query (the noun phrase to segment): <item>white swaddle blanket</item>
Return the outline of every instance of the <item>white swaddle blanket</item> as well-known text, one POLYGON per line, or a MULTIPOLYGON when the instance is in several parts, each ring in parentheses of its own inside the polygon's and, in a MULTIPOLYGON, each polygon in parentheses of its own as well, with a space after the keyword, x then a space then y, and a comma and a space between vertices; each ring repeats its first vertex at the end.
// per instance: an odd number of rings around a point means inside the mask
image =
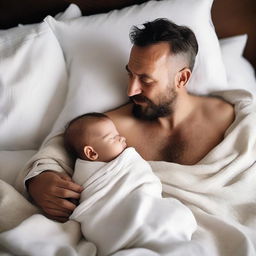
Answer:
POLYGON ((82 231, 86 239, 94 243, 98 249, 98 255, 108 255, 124 248, 146 248, 159 254, 163 255, 169 252, 174 243, 186 241, 190 240, 192 235, 196 228, 196 222, 192 213, 189 209, 177 200, 172 198, 161 198, 162 186, 160 181, 153 173, 148 163, 136 152, 134 148, 128 148, 115 159, 108 163, 98 162, 91 162, 78 159, 76 163, 73 179, 85 188, 81 195, 80 204, 75 210, 70 218, 81 222, 82 231))

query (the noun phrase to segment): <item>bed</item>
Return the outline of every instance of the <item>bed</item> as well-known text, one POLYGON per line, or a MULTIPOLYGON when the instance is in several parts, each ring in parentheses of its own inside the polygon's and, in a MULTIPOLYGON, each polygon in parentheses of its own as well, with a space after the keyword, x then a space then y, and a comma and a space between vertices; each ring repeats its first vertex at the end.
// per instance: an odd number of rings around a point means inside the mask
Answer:
MULTIPOLYGON (((141 1, 132 0, 118 1, 37 1, 37 5, 31 1, 8 3, 2 3, 0 14, 0 186, 0 254, 9 255, 96 255, 96 249, 93 244, 82 239, 78 223, 71 221, 64 224, 54 222, 44 217, 40 212, 29 200, 19 180, 26 164, 36 153, 42 143, 61 132, 65 124, 76 115, 91 111, 105 111, 126 103, 125 86, 119 86, 128 82, 124 68, 129 55, 130 43, 128 37, 130 26, 159 17, 166 17, 178 23, 190 26, 195 32, 199 42, 200 49, 193 78, 189 85, 188 91, 201 95, 213 93, 218 95, 218 91, 234 90, 236 94, 225 93, 226 97, 236 102, 235 94, 244 99, 243 113, 255 112, 256 82, 255 78, 256 60, 256 31, 256 4, 254 0, 240 1, 183 0, 141 1)), ((256 158, 256 131, 252 124, 255 120, 255 114, 247 118, 246 128, 236 130, 243 135, 242 140, 232 139, 220 151, 222 158, 215 167, 216 171, 212 173, 214 154, 205 159, 200 166, 182 168, 168 163, 151 163, 153 169, 162 181, 165 193, 180 199, 191 208, 198 221, 199 229, 192 238, 192 243, 175 245, 169 255, 236 255, 247 256, 256 254, 256 211, 255 184, 256 158), (198 180, 190 186, 185 182, 191 180, 192 173, 207 171, 207 180, 198 180), (168 184, 168 179, 176 179, 182 189, 177 189, 177 184, 168 184), (170 169, 176 170, 169 176, 162 171, 170 169), (216 177, 217 172, 219 177, 211 183, 209 177, 216 177), (188 195, 192 190, 198 197, 188 195), (230 161, 233 165, 228 167, 226 161, 230 161), (242 158, 237 165, 238 157, 242 158)), ((152 255, 148 252, 127 250, 114 253, 114 255, 152 255)))

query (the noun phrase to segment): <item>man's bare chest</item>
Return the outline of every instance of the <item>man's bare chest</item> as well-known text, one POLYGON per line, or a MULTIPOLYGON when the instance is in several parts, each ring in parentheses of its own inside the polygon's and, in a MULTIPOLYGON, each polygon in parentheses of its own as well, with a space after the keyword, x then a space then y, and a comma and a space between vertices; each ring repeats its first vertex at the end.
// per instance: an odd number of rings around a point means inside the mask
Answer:
POLYGON ((128 143, 136 148, 137 151, 141 154, 143 158, 147 160, 164 161, 173 162, 181 164, 194 164, 201 160, 202 158, 218 144, 222 141, 223 137, 225 131, 217 131, 213 129, 207 129, 207 126, 195 127, 194 128, 192 124, 190 127, 178 130, 176 130, 169 134, 164 134, 159 132, 141 131, 136 131, 139 133, 137 135, 129 139, 128 143))
POLYGON ((232 123, 234 121, 235 115, 233 106, 226 102, 220 99, 212 97, 197 97, 192 99, 196 101, 196 107, 193 112, 179 123, 175 125, 174 129, 159 120, 155 122, 146 122, 141 120, 137 120, 131 117, 131 111, 132 105, 128 105, 124 106, 118 116, 113 116, 116 124, 120 133, 126 137, 128 145, 136 148, 136 149, 142 156, 146 160, 164 161, 175 162, 175 163, 191 165, 196 163, 202 159, 216 146, 223 140, 226 130, 232 123))

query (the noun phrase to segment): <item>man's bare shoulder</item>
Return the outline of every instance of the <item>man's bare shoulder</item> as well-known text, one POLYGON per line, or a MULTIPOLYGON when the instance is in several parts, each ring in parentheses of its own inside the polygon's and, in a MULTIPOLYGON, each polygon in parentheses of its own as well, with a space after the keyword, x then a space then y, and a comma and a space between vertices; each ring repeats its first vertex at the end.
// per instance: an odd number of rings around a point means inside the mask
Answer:
POLYGON ((129 103, 122 106, 110 111, 106 113, 119 128, 125 126, 129 127, 130 125, 134 125, 134 121, 135 123, 136 121, 132 113, 132 108, 133 104, 131 103, 129 103))
POLYGON ((132 105, 131 103, 127 103, 127 104, 121 106, 117 108, 107 112, 104 114, 107 114, 109 117, 114 119, 126 116, 131 116, 132 105))
POLYGON ((209 97, 200 97, 202 98, 201 105, 202 103, 202 108, 203 116, 210 121, 214 121, 229 123, 233 122, 235 115, 234 106, 221 98, 217 97, 213 97, 207 96, 209 97))
POLYGON ((121 134, 126 137, 127 142, 132 141, 133 137, 137 137, 135 136, 134 135, 135 131, 139 128, 137 119, 135 119, 132 113, 132 110, 133 104, 129 103, 127 104, 122 106, 114 110, 112 110, 106 113, 112 120, 120 133, 121 134))

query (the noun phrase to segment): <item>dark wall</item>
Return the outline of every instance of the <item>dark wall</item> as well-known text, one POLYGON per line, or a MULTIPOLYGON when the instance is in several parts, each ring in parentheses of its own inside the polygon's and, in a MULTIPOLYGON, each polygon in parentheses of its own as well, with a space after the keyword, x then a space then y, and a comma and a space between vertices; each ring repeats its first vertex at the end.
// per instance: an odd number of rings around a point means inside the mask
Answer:
POLYGON ((219 38, 242 34, 248 34, 248 40, 244 55, 253 65, 256 70, 256 0, 215 0, 213 5, 212 12, 212 18, 214 22, 215 28, 219 37, 219 38))
POLYGON ((57 14, 57 13, 66 9, 70 3, 74 3, 78 5, 82 11, 84 15, 89 15, 98 13, 107 12, 114 9, 119 9, 130 5, 142 3, 148 0, 35 0, 0 0, 0 29, 4 29, 16 26, 20 23, 27 24, 39 22, 48 14, 53 15, 57 14))

